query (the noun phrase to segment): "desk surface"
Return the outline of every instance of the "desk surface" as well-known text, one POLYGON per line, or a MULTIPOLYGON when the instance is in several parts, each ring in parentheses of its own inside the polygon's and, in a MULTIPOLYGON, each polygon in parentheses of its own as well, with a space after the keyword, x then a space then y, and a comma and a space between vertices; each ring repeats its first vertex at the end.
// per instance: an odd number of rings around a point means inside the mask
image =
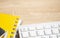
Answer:
POLYGON ((60 21, 60 0, 16 0, 18 1, 14 0, 0 0, 0 12, 6 13, 14 15, 20 15, 22 20, 23 20, 23 25, 26 24, 38 23, 43 22, 56 21, 60 21))
POLYGON ((22 20, 23 20, 23 24, 27 24, 38 23, 42 22, 55 21, 59 21, 60 19, 60 0, 16 0, 18 1, 14 0, 7 0, 9 1, 6 0, 5 1, 1 1, 0 4, 0 12, 2 12, 14 15, 20 15, 22 20))

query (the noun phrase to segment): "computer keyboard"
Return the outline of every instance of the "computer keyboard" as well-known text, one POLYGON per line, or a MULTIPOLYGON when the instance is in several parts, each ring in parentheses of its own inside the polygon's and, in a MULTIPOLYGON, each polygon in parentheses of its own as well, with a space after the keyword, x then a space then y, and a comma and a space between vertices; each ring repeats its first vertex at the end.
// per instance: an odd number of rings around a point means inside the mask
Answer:
POLYGON ((35 24, 23 25, 19 27, 19 30, 20 38, 60 38, 60 22, 49 22, 47 23, 43 23, 35 24))

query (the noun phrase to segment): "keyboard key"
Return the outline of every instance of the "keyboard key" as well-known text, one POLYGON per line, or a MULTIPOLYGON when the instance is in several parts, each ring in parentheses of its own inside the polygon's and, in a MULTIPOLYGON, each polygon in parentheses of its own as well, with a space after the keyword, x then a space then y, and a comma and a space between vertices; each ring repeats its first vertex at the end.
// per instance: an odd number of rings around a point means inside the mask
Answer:
POLYGON ((33 26, 34 27, 29 27, 29 31, 31 31, 37 29, 33 26))
POLYGON ((45 35, 45 36, 40 37, 42 38, 49 38, 49 36, 45 35))
POLYGON ((23 32, 28 31, 28 28, 26 27, 19 29, 23 32))
POLYGON ((45 34, 50 35, 48 34, 52 34, 51 29, 45 29, 44 33, 45 31, 45 34))
POLYGON ((41 38, 41 36, 36 36, 38 37, 34 37, 37 38, 41 38))
POLYGON ((51 35, 50 38, 57 38, 57 36, 55 35, 51 35))
POLYGON ((37 38, 35 37, 28 37, 31 38, 37 38))
POLYGON ((36 32, 34 31, 30 31, 29 33, 31 37, 32 37, 36 36, 36 32))
POLYGON ((29 35, 28 32, 22 32, 21 36, 22 34, 22 37, 26 38, 30 36, 29 35))
POLYGON ((60 38, 60 34, 59 33, 58 38, 60 38))
POLYGON ((38 29, 36 30, 43 29, 43 25, 38 25, 36 28, 38 29))
POLYGON ((52 31, 53 34, 58 34, 59 32, 58 28, 53 28, 52 31))
POLYGON ((44 25, 44 28, 51 28, 51 25, 47 24, 48 25, 44 25))
POLYGON ((58 29, 59 31, 60 34, 60 28, 58 29))
POLYGON ((60 38, 60 36, 58 37, 59 38, 60 38))
POLYGON ((43 35, 44 35, 44 30, 38 30, 37 33, 38 36, 43 35))
POLYGON ((41 36, 36 36, 34 37, 28 37, 31 38, 41 38, 41 36))
POLYGON ((50 25, 54 28, 58 28, 59 27, 58 24, 57 24, 50 25))
POLYGON ((60 24, 58 24, 58 27, 60 27, 60 24))

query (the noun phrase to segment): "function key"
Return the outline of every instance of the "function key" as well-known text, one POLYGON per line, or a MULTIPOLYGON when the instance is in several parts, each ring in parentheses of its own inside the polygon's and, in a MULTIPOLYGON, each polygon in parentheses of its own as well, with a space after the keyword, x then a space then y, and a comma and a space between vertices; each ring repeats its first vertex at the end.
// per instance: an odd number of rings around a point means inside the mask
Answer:
POLYGON ((43 28, 51 28, 51 25, 47 24, 43 26, 45 27, 43 28))
POLYGON ((20 29, 22 32, 28 31, 28 28, 26 27, 24 27, 20 29))
POLYGON ((36 29, 36 27, 32 26, 34 27, 28 27, 29 31, 37 30, 36 29))
POLYGON ((36 28, 37 30, 44 29, 43 25, 40 25, 36 26, 36 28))
POLYGON ((58 28, 60 26, 58 24, 54 24, 50 26, 53 28, 58 28))

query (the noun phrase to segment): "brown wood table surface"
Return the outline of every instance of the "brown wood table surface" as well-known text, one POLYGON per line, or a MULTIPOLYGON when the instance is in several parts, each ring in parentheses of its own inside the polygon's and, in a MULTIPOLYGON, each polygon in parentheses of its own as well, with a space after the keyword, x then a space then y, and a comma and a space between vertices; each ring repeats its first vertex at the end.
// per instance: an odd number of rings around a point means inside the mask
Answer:
POLYGON ((39 23, 45 22, 56 21, 60 21, 60 0, 0 0, 0 12, 6 13, 14 15, 18 15, 22 17, 21 18, 23 21, 22 25, 28 24, 39 23))

